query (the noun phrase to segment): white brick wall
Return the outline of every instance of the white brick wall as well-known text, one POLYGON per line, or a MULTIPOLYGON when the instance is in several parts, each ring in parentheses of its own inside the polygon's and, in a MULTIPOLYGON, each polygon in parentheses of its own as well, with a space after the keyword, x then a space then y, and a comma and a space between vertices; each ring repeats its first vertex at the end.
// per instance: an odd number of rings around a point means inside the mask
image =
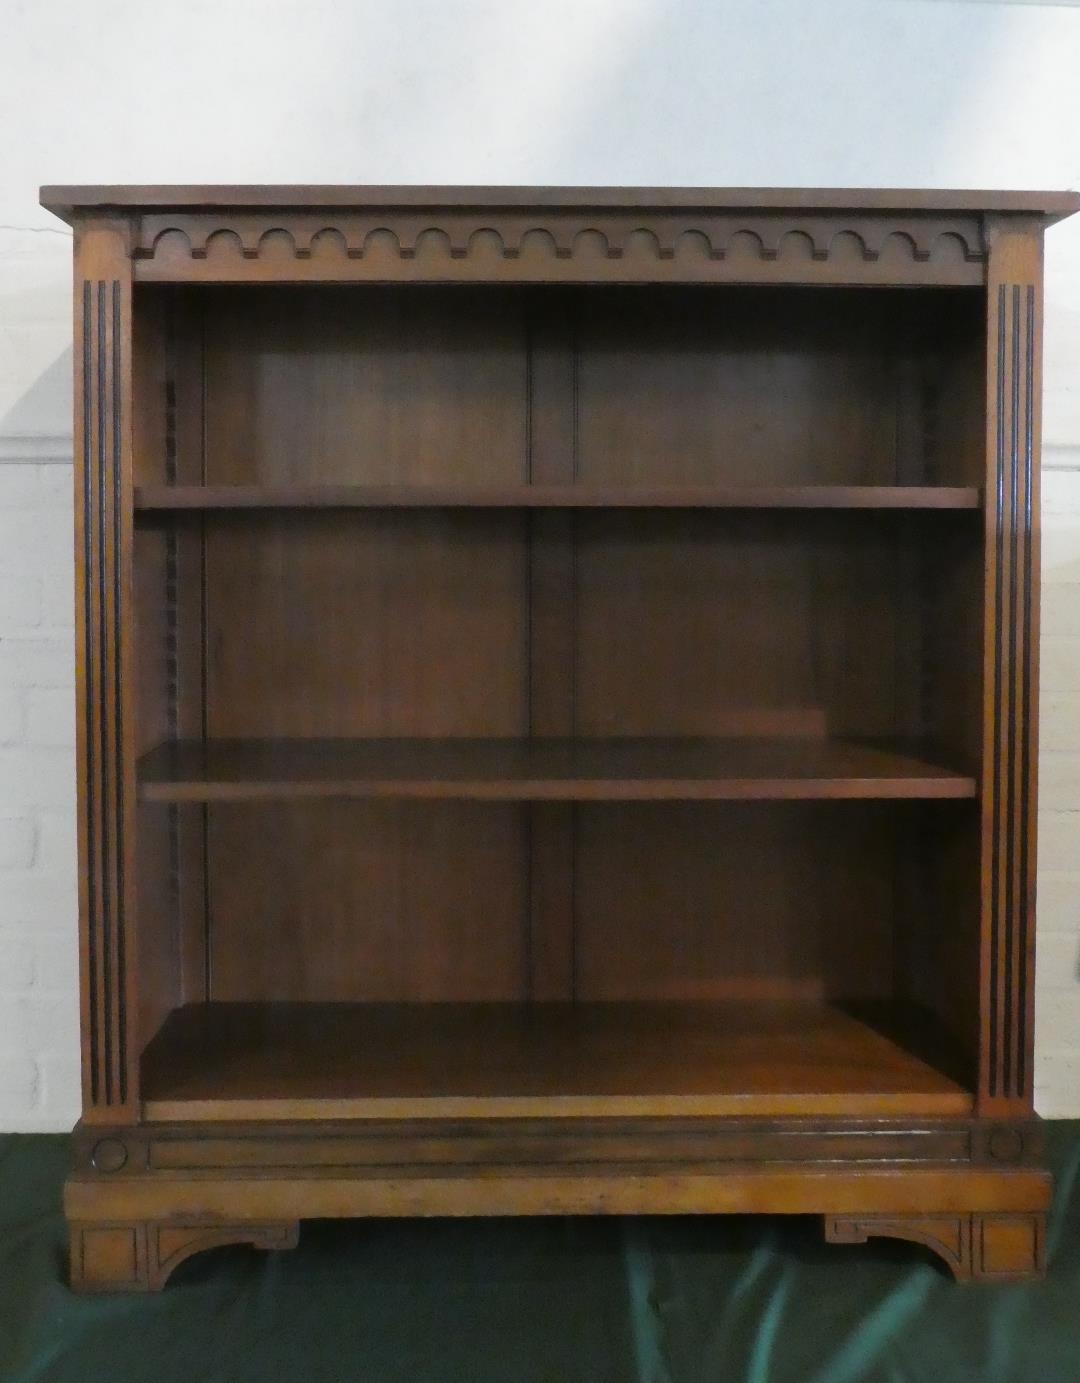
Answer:
POLYGON ((74 793, 74 705, 72 517, 70 445, 61 439, 54 448, 63 460, 20 455, 42 450, 41 445, 12 439, 0 442, 0 1129, 68 1128, 77 1112, 77 967, 74 793))
MULTIPOLYGON (((1040 1111, 1049 1115, 1080 1115, 1080 450, 1049 449, 1043 480, 1043 606, 1037 964, 1036 973, 1036 1099, 1040 1111)), ((1055 399, 1047 404, 1048 419, 1052 419, 1055 399)))
MULTIPOLYGON (((0 192, 0 1128, 67 1128, 77 1115, 70 521, 70 238, 35 203, 38 182, 418 182, 1020 187, 1076 187, 1080 179, 1080 7, 901 0, 771 0, 673 5, 662 0, 455 0, 353 0, 191 1, 179 28, 166 10, 121 0, 80 7, 63 0, 18 5, 0 48, 0 192)), ((1047 268, 1044 698, 1036 1079, 1041 1112, 1080 1115, 1080 218, 1051 232, 1047 268)))

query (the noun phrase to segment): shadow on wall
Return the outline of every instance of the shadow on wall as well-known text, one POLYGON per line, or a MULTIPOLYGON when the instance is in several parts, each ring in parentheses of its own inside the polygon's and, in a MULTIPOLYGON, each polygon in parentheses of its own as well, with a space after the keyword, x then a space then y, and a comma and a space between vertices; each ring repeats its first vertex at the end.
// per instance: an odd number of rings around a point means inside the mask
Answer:
POLYGON ((0 436, 22 445, 29 451, 35 438, 48 437, 66 437, 70 434, 71 402, 73 383, 73 350, 69 345, 30 385, 0 419, 0 436), (42 420, 55 420, 55 424, 43 432, 42 420))

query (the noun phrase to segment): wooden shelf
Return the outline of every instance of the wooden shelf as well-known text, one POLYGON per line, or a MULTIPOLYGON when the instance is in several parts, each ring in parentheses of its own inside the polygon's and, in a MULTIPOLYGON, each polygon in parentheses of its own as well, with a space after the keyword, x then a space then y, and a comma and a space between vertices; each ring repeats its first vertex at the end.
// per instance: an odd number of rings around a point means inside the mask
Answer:
POLYGON ((973 487, 821 485, 763 486, 611 486, 547 485, 491 487, 435 486, 294 485, 144 486, 135 489, 135 508, 144 513, 177 511, 384 508, 584 508, 791 509, 972 510, 981 507, 981 491, 973 487))
POLYGON ((524 801, 968 798, 976 795, 975 779, 916 756, 910 750, 826 739, 748 737, 727 739, 664 738, 652 739, 268 739, 164 742, 141 759, 138 774, 140 795, 146 800, 180 802, 339 797, 524 801))
MULTIPOLYGON (((965 1115, 972 1110, 971 1094, 895 1040, 838 1008, 814 1002, 728 1003, 469 1004, 219 1003, 190 1005, 174 1011, 144 1053, 142 1080, 146 1116, 154 1120, 531 1117, 696 1115, 821 1116, 965 1115)), ((886 1029, 903 1031, 902 1019, 886 1029)))

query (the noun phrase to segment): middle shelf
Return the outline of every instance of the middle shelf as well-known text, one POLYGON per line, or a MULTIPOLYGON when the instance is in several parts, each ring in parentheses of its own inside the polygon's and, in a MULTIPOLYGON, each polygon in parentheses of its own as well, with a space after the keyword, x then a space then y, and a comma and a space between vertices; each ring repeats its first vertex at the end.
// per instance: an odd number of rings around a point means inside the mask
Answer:
POLYGON ((240 801, 310 798, 449 799, 500 801, 914 799, 973 799, 978 789, 974 778, 938 763, 917 745, 850 740, 757 736, 732 738, 450 738, 230 739, 164 742, 140 758, 138 776, 140 797, 161 802, 240 801))
POLYGON ((237 510, 450 508, 683 509, 768 509, 973 510, 981 507, 981 492, 978 487, 921 485, 819 484, 765 485, 639 485, 535 484, 483 485, 279 483, 273 484, 178 485, 174 484, 140 485, 135 490, 135 508, 142 513, 237 510))

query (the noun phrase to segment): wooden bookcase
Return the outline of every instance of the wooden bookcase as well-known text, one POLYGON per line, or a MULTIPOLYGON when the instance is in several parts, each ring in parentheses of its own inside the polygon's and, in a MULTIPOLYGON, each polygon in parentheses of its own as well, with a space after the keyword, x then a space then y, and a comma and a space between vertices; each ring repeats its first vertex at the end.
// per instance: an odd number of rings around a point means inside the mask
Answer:
POLYGON ((287 1248, 305 1216, 780 1211, 821 1215, 830 1240, 900 1237, 930 1246, 961 1277, 1006 1279, 1040 1272, 1048 1189, 1031 1098, 1042 229, 1080 204, 1072 194, 570 189, 77 187, 43 189, 42 201, 75 227, 79 744, 84 1108, 66 1198, 76 1287, 157 1288, 188 1254, 225 1242, 287 1248))

